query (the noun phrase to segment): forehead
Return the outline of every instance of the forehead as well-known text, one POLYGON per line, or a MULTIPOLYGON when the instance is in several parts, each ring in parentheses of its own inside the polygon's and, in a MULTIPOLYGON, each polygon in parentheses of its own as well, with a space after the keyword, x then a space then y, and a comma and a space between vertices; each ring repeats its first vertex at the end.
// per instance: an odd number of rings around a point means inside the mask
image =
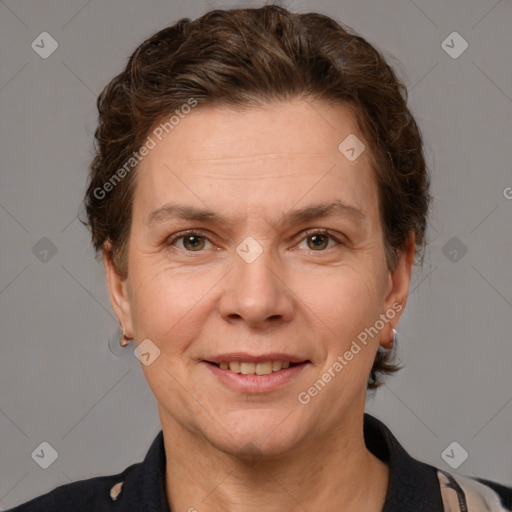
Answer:
POLYGON ((155 146, 138 166, 134 212, 143 213, 146 220, 156 208, 164 206, 171 199, 198 206, 216 206, 215 210, 236 210, 236 205, 244 205, 246 211, 261 212, 261 208, 286 209, 301 202, 301 206, 339 200, 364 211, 368 206, 363 203, 375 202, 376 194, 369 150, 364 150, 357 159, 350 161, 338 146, 349 137, 356 137, 360 142, 364 140, 357 127, 354 115, 347 106, 297 101, 275 104, 262 108, 239 111, 226 107, 197 107, 160 137, 150 134, 155 146))
POLYGON ((175 154, 175 161, 197 162, 203 159, 256 157, 263 154, 290 154, 296 156, 316 158, 330 154, 338 154, 338 144, 349 134, 356 134, 361 138, 352 109, 345 105, 295 99, 289 102, 282 102, 267 104, 259 108, 247 108, 241 109, 225 106, 199 106, 180 119, 174 118, 175 125, 171 127, 165 125, 166 117, 162 123, 163 133, 152 134, 157 146, 151 154, 157 158, 168 149, 180 149, 175 154))

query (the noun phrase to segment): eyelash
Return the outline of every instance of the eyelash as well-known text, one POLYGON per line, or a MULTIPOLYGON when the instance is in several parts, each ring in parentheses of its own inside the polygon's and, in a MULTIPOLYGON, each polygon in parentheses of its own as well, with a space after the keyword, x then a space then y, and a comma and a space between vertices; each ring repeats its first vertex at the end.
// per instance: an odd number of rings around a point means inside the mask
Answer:
MULTIPOLYGON (((204 232, 200 230, 188 230, 176 234, 165 240, 165 246, 171 246, 178 240, 192 235, 201 237, 207 239, 209 242, 208 238, 204 232)), ((311 229, 302 233, 302 238, 299 240, 302 241, 307 238, 314 235, 324 235, 329 237, 329 238, 337 243, 337 245, 344 245, 330 230, 324 229, 311 229)), ((190 251, 183 249, 186 253, 204 252, 202 251, 190 251)), ((324 249, 319 251, 309 250, 312 252, 325 252, 329 249, 324 249)))

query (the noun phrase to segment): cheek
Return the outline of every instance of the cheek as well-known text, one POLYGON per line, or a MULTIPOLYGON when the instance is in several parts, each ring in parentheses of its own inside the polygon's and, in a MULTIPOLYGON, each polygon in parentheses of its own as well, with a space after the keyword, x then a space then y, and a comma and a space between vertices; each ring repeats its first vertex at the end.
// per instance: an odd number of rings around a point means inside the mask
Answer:
MULTIPOLYGON (((378 287, 374 279, 369 278, 370 274, 362 275, 358 272, 346 272, 337 279, 333 279, 329 284, 330 289, 329 300, 318 297, 315 310, 329 329, 324 331, 325 335, 322 340, 325 358, 322 365, 321 373, 328 372, 336 374, 339 378, 332 379, 334 383, 330 388, 331 399, 336 400, 342 397, 356 396, 361 390, 366 389, 367 380, 379 345, 379 335, 368 335, 369 330, 378 319, 382 309, 378 287)), ((325 399, 329 398, 326 393, 325 399)))
POLYGON ((328 275, 320 276, 312 280, 308 278, 301 283, 297 282, 296 289, 300 290, 299 294, 324 326, 327 332, 335 333, 338 337, 339 343, 344 343, 350 337, 355 336, 371 322, 373 324, 378 316, 382 307, 381 300, 381 286, 376 279, 375 269, 370 266, 361 267, 353 265, 346 265, 336 269, 328 275))
POLYGON ((131 306, 134 333, 138 342, 149 338, 158 348, 160 355, 149 365, 140 365, 150 388, 159 403, 165 403, 171 411, 184 411, 189 408, 188 393, 201 397, 201 389, 197 389, 194 383, 189 381, 188 377, 190 370, 195 363, 191 360, 187 351, 193 346, 193 340, 200 338, 200 331, 204 318, 203 302, 205 294, 213 285, 208 286, 198 277, 180 275, 166 267, 157 264, 151 267, 146 259, 145 266, 133 266, 131 276, 132 281, 131 306), (185 384, 187 393, 182 390, 185 384))
POLYGON ((221 272, 193 269, 179 272, 160 261, 153 264, 147 259, 131 266, 131 286, 130 303, 134 330, 137 339, 150 338, 162 351, 176 353, 183 352, 190 342, 199 331, 201 327, 201 318, 204 314, 204 307, 208 300, 208 295, 222 276, 221 272))

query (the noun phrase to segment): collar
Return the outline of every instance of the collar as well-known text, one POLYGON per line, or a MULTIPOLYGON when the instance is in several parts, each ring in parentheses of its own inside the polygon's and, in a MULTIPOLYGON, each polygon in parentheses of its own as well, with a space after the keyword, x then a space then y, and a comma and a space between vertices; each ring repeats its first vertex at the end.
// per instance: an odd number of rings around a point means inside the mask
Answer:
MULTIPOLYGON (((435 468, 412 458, 383 423, 369 414, 365 414, 363 423, 365 443, 371 452, 389 465, 389 483, 383 512, 438 512, 444 509, 435 468)), ((170 512, 170 507, 166 497, 165 482, 166 458, 162 431, 160 431, 152 443, 142 463, 136 464, 126 470, 122 501, 129 503, 139 512, 170 512)))
POLYGON ((382 512, 438 512, 443 510, 443 505, 436 468, 412 458, 400 444, 388 428, 381 421, 368 414, 364 414, 364 437, 367 448, 376 456, 388 464, 389 468, 389 481, 385 503, 382 512))

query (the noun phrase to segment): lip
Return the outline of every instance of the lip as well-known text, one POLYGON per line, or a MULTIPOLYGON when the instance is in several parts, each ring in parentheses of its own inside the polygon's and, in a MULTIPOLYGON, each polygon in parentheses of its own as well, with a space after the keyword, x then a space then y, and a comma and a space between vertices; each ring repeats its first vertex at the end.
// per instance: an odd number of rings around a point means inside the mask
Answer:
POLYGON ((285 353, 280 353, 276 352, 257 355, 253 355, 241 352, 234 352, 232 353, 227 353, 208 357, 204 359, 204 361, 211 362, 218 364, 222 362, 229 362, 233 361, 257 363, 262 362, 278 360, 281 361, 288 361, 295 364, 303 363, 309 361, 305 358, 294 355, 285 353))
MULTIPOLYGON (((230 389, 238 392, 255 394, 271 392, 283 387, 297 378, 310 363, 303 360, 299 361, 297 365, 266 375, 246 375, 222 369, 204 360, 199 363, 214 375, 213 376, 230 389)), ((266 354, 266 356, 249 358, 246 357, 238 359, 228 359, 228 361, 233 361, 240 360, 248 362, 259 362, 271 360, 266 354)), ((273 356, 276 361, 281 358, 273 356)), ((290 360, 285 357, 280 360, 290 360)))

